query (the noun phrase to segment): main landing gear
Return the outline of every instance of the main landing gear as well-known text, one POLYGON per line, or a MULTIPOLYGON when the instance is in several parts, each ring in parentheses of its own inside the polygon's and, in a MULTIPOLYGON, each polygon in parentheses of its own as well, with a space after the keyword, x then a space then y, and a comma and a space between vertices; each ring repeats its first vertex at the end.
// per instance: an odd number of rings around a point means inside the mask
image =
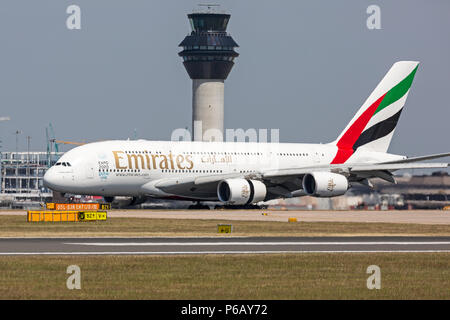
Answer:
POLYGON ((203 205, 199 202, 195 203, 197 204, 191 205, 187 208, 189 209, 196 210, 210 210, 210 207, 206 205, 203 205))
POLYGON ((216 204, 215 209, 236 210, 240 209, 243 210, 256 210, 267 209, 267 206, 263 205, 260 206, 255 204, 248 204, 246 205, 217 205, 216 204))

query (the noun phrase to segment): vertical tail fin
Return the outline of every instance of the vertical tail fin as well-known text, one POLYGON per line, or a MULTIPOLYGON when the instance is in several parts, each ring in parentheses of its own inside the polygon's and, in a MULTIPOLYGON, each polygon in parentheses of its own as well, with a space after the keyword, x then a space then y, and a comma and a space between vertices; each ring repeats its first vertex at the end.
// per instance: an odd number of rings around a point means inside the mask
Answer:
POLYGON ((418 67, 419 62, 411 61, 401 61, 395 63, 378 85, 334 143, 338 147, 338 151, 332 163, 333 164, 344 163, 358 148, 362 148, 379 152, 387 152, 390 143, 396 126, 418 67))

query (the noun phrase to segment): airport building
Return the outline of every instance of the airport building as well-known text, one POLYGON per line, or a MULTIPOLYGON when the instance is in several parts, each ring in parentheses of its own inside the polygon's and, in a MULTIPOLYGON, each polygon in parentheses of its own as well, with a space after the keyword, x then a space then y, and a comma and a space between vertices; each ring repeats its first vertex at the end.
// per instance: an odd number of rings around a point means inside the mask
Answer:
POLYGON ((405 209, 439 209, 444 207, 450 205, 450 177, 447 172, 441 171, 443 172, 435 172, 430 175, 406 175, 396 179, 397 184, 393 185, 384 181, 381 181, 375 185, 375 191, 382 195, 398 195, 403 203, 405 209))
POLYGON ((204 12, 188 14, 192 32, 178 45, 184 49, 179 54, 183 59, 183 63, 189 76, 192 80, 192 129, 194 141, 222 141, 224 130, 224 82, 234 66, 234 60, 239 54, 233 50, 239 46, 226 31, 230 18, 230 14, 212 12, 208 5, 208 11, 204 12))
POLYGON ((43 186, 43 177, 46 171, 64 153, 58 152, 49 153, 47 152, 1 152, 0 157, 1 186, 0 193, 0 206, 14 208, 20 208, 37 207, 42 202, 49 201, 53 196, 52 191, 43 186))

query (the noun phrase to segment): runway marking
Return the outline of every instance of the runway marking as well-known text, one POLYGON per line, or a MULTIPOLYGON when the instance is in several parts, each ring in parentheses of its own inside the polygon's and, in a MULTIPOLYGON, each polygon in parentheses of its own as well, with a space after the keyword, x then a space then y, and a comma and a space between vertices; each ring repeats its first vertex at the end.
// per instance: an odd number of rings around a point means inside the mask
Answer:
POLYGON ((187 255, 220 254, 261 254, 306 253, 450 253, 450 250, 359 250, 351 251, 353 250, 332 251, 328 250, 324 251, 313 251, 301 250, 297 251, 293 250, 294 251, 197 251, 177 252, 169 251, 153 252, 149 251, 139 252, 0 252, 0 255, 9 255, 13 256, 30 255, 187 255))
POLYGON ((358 242, 353 242, 188 242, 145 242, 116 242, 118 243, 110 242, 68 242, 63 244, 70 245, 97 246, 267 246, 290 245, 363 245, 450 245, 450 241, 405 242, 392 241, 380 242, 358 242))

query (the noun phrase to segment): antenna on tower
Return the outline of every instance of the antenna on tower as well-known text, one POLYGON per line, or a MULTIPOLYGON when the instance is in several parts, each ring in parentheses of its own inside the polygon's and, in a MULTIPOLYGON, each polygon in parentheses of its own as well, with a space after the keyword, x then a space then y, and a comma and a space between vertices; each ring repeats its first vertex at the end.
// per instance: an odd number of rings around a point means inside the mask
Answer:
MULTIPOLYGON (((220 4, 198 4, 198 7, 200 7, 197 12, 194 10, 195 13, 218 13, 218 10, 220 6, 220 4)), ((222 13, 224 13, 224 11, 219 12, 222 13)))

